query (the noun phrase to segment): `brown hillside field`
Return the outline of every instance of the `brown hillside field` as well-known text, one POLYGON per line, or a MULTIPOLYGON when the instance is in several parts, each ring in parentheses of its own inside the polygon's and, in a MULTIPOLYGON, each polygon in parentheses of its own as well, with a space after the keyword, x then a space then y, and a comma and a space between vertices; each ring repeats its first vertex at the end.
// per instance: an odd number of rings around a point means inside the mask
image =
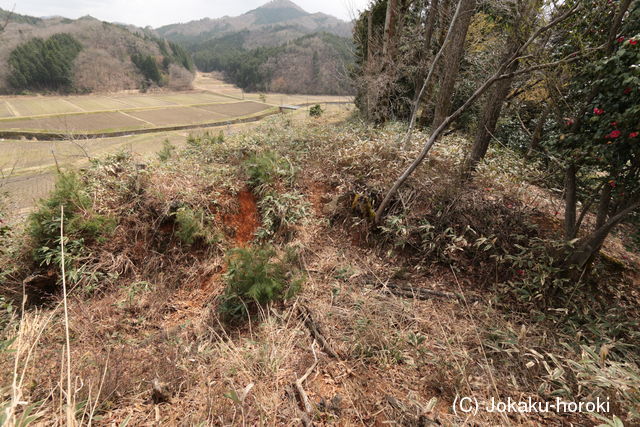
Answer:
MULTIPOLYGON (((125 153, 100 159, 74 182, 91 201, 67 212, 67 265, 75 274, 69 276, 68 323, 64 322, 59 265, 33 266, 34 234, 16 234, 0 262, 12 261, 3 286, 16 305, 22 304, 23 282, 29 296, 23 314, 7 313, 1 339, 15 339, 0 356, 0 381, 12 388, 2 396, 13 421, 29 410, 42 425, 64 424, 66 403, 71 400, 79 424, 132 425, 595 425, 600 422, 590 414, 455 413, 453 405, 461 395, 479 399, 551 400, 559 389, 567 401, 587 400, 593 394, 609 396, 613 413, 624 418, 633 410, 638 373, 633 364, 620 364, 611 355, 591 348, 592 330, 608 338, 608 323, 582 324, 550 305, 541 316, 518 292, 535 282, 538 266, 518 268, 497 254, 517 254, 518 235, 550 240, 556 232, 556 196, 532 184, 537 172, 531 164, 505 150, 493 151, 465 189, 457 185, 460 157, 468 142, 456 133, 446 137, 392 205, 389 221, 376 231, 368 224, 368 207, 396 177, 401 167, 421 149, 418 141, 400 150, 397 127, 371 128, 350 121, 348 111, 328 107, 322 118, 310 118, 305 111, 271 118, 220 139, 216 131, 194 135, 176 152, 141 168, 139 158, 125 153), (255 286, 283 286, 288 291, 261 304, 250 298, 236 301, 245 279, 255 286), (78 241, 92 221, 113 221, 100 236, 78 241), (66 399, 65 332, 69 331, 72 391, 66 399)), ((601 285, 586 307, 609 316, 616 329, 615 346, 634 353, 636 326, 627 321, 640 315, 638 293, 640 256, 625 249, 625 229, 605 243, 604 255, 619 264, 604 264, 601 285)), ((574 290, 571 301, 584 303, 582 290, 574 290)))
POLYGON ((147 127, 145 123, 132 117, 119 112, 108 112, 104 113, 99 113, 76 115, 69 115, 38 118, 30 118, 10 121, 6 120, 0 121, 0 129, 7 130, 46 131, 51 131, 71 134, 98 131, 132 129, 147 127))

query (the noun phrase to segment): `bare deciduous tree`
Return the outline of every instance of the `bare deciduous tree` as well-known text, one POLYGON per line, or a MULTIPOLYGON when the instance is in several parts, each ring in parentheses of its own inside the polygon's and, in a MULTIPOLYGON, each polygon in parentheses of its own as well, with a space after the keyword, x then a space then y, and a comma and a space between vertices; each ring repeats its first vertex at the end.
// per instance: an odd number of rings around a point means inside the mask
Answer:
POLYGON ((526 51, 541 35, 573 15, 578 9, 581 3, 577 2, 573 7, 537 30, 509 57, 498 67, 497 71, 482 83, 468 99, 454 112, 445 118, 439 126, 434 129, 417 157, 396 181, 388 192, 376 211, 375 216, 375 223, 379 224, 390 202, 398 190, 424 160, 432 147, 447 127, 464 112, 481 96, 497 82, 504 79, 511 79, 519 75, 527 74, 539 69, 554 67, 581 59, 589 52, 585 52, 581 55, 575 52, 557 61, 532 65, 518 71, 508 72, 509 68, 513 62, 522 59, 526 51))
POLYGON ((440 82, 440 87, 438 91, 432 127, 437 128, 444 120, 450 112, 455 85, 457 80, 461 61, 464 54, 464 47, 467 33, 472 16, 473 17, 476 4, 476 0, 462 0, 459 12, 453 26, 450 44, 445 54, 445 58, 442 69, 442 76, 440 82))

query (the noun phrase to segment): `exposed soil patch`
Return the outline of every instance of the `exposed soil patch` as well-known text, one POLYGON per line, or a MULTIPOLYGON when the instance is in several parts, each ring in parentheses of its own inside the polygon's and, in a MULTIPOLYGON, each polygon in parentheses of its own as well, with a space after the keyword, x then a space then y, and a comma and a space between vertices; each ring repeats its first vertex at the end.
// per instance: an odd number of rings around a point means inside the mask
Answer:
POLYGON ((254 234, 260 225, 259 220, 256 198, 250 190, 244 189, 239 192, 237 196, 239 206, 237 213, 226 216, 224 219, 225 224, 235 230, 235 242, 237 246, 242 247, 246 246, 248 242, 252 240, 254 234))
POLYGON ((315 181, 308 185, 308 189, 309 199, 313 207, 314 211, 317 216, 322 216, 323 214, 322 209, 324 205, 324 200, 323 200, 326 196, 328 190, 326 185, 323 182, 315 181))

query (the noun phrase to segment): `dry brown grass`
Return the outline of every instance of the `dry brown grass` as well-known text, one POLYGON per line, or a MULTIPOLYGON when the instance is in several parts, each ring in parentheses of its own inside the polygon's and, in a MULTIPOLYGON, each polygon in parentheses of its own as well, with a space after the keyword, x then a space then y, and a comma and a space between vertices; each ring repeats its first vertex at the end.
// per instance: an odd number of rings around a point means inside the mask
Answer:
MULTIPOLYGON (((308 119, 298 124, 286 117, 267 121, 254 132, 235 135, 221 144, 208 145, 140 171, 133 161, 107 161, 87 175, 98 213, 115 215, 118 225, 106 242, 92 244, 86 267, 107 274, 96 283, 86 280, 70 292, 69 307, 72 371, 75 401, 84 404, 75 417, 85 425, 179 425, 298 425, 311 417, 315 424, 354 425, 428 425, 432 422, 448 425, 589 425, 595 422, 589 415, 545 416, 484 414, 469 418, 451 412, 455 396, 533 398, 548 394, 559 384, 574 387, 581 354, 563 347, 559 327, 510 314, 494 302, 491 287, 480 288, 472 270, 457 272, 432 261, 419 262, 380 239, 351 209, 350 195, 360 192, 374 198, 396 177, 391 173, 411 158, 418 146, 402 152, 397 146, 397 129, 370 130, 343 123, 344 114, 336 111, 319 120, 308 119), (291 301, 264 306, 245 325, 232 327, 220 321, 216 298, 224 292, 225 250, 236 245, 234 230, 225 225, 224 216, 239 210, 237 193, 245 187, 244 161, 251 152, 277 150, 299 168, 292 188, 303 194, 313 207, 305 221, 278 250, 295 247, 307 279, 300 294, 291 301), (187 246, 178 242, 170 213, 179 205, 200 209, 210 218, 207 226, 221 234, 218 244, 187 246), (459 294, 460 298, 415 299, 396 296, 389 290, 392 283, 459 294), (299 308, 306 307, 339 357, 335 359, 310 331, 299 308), (295 382, 309 372, 308 377, 299 383, 313 408, 307 414, 295 382), (549 375, 544 366, 566 369, 560 383, 549 375), (168 401, 153 402, 154 381, 160 385, 168 401)), ((64 331, 60 309, 54 305, 24 312, 24 318, 11 320, 2 337, 17 337, 10 353, 1 351, 2 383, 13 387, 4 395, 17 417, 34 402, 43 424, 64 424, 62 392, 64 331)), ((420 170, 401 194, 394 209, 413 209, 416 216, 429 214, 421 204, 438 193, 433 188, 454 184, 459 155, 466 145, 460 137, 451 136, 439 147, 430 163, 420 170)), ((524 203, 521 189, 504 169, 492 168, 474 182, 473 199, 487 212, 521 216, 523 210, 504 208, 505 203, 524 203)), ((612 359, 600 373, 621 387, 630 387, 618 365, 612 359)), ((615 388, 605 384, 599 389, 585 379, 581 387, 615 396, 615 388)), ((618 395, 616 411, 621 415, 629 409, 618 395)))

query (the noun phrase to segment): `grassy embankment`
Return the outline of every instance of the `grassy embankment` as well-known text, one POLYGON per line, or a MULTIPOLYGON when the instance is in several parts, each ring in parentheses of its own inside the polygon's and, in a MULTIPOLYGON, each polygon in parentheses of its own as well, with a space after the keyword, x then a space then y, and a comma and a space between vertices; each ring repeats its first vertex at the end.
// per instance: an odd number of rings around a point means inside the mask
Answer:
MULTIPOLYGON (((366 128, 336 110, 318 119, 272 118, 253 129, 220 138, 216 135, 193 136, 180 150, 165 144, 157 161, 143 168, 127 153, 99 159, 82 175, 67 173, 22 232, 16 229, 5 238, 1 278, 7 310, 3 318, 2 384, 7 414, 18 418, 28 412, 47 424, 64 419, 66 401, 71 401, 75 418, 81 422, 145 424, 297 424, 300 420, 342 424, 405 423, 418 426, 430 421, 458 425, 468 419, 450 411, 456 397, 585 400, 597 397, 610 398, 613 413, 631 423, 638 405, 638 253, 626 250, 619 235, 608 242, 591 280, 577 287, 551 280, 556 260, 549 258, 560 231, 559 202, 549 191, 530 184, 540 177, 536 168, 509 150, 493 151, 472 181, 462 184, 457 173, 467 141, 462 135, 447 136, 394 202, 387 220, 379 230, 370 227, 371 208, 419 148, 417 141, 405 151, 397 146, 400 127, 366 128), (65 262, 69 321, 65 323, 61 301, 60 205, 64 205, 65 262), (72 390, 67 393, 65 331, 69 331, 72 390), (23 282, 29 296, 25 312, 19 312, 23 282)), ((471 419, 478 424, 593 424, 597 420, 589 414, 506 415, 481 413, 471 419)))

